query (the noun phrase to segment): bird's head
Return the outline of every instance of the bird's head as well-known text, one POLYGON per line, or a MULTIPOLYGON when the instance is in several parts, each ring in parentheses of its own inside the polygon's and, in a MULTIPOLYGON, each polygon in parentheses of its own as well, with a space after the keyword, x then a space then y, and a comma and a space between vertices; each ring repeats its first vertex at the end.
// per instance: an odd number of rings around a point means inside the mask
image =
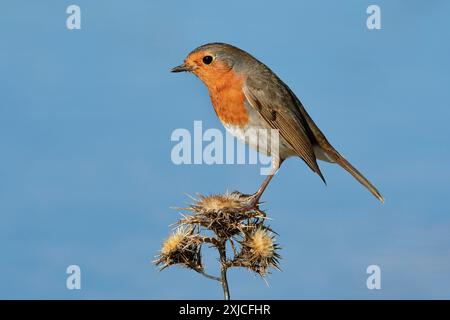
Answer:
POLYGON ((242 50, 228 44, 220 43, 211 43, 199 47, 190 52, 184 61, 184 63, 172 69, 171 72, 192 72, 197 76, 209 87, 214 85, 219 80, 225 76, 231 70, 238 72, 246 59, 250 56, 242 50))

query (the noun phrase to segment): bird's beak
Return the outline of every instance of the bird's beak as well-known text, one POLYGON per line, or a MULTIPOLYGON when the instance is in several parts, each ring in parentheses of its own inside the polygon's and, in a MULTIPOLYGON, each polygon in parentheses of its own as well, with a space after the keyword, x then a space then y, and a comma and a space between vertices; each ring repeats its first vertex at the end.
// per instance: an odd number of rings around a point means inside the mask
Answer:
POLYGON ((183 65, 180 65, 171 69, 171 72, 175 73, 182 72, 188 72, 192 71, 192 67, 189 66, 185 64, 181 64, 183 65))

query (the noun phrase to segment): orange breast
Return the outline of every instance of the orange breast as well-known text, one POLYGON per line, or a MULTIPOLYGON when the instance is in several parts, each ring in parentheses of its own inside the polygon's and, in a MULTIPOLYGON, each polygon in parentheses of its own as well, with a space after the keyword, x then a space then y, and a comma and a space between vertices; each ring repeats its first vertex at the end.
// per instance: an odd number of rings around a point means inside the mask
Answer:
POLYGON ((227 124, 243 127, 248 123, 249 118, 247 110, 244 103, 245 101, 245 97, 242 89, 244 81, 243 77, 238 75, 231 70, 231 71, 222 74, 214 79, 204 79, 208 87, 211 100, 217 115, 221 121, 227 124))

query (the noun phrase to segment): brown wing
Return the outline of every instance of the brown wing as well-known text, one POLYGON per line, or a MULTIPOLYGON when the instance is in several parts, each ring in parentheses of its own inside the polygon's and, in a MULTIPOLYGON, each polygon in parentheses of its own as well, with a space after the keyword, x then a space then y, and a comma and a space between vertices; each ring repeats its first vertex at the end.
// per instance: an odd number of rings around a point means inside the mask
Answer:
POLYGON ((301 157, 310 168, 319 175, 325 183, 325 180, 316 161, 311 139, 311 133, 305 119, 301 114, 291 94, 282 81, 277 78, 269 69, 261 70, 260 68, 259 72, 249 75, 246 80, 243 91, 248 103, 261 114, 270 127, 278 130, 280 135, 291 147, 299 157, 301 157))

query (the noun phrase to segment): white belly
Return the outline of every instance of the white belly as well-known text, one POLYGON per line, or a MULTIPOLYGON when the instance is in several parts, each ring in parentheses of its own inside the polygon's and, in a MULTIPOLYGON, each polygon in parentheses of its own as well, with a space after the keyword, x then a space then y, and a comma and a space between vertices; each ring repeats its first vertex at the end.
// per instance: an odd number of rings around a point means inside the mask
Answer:
POLYGON ((236 125, 232 125, 224 124, 224 126, 228 132, 242 142, 247 144, 253 149, 265 155, 270 156, 276 154, 280 155, 283 159, 291 155, 292 153, 291 149, 287 146, 283 139, 279 135, 278 131, 275 129, 260 127, 241 127, 236 125))

